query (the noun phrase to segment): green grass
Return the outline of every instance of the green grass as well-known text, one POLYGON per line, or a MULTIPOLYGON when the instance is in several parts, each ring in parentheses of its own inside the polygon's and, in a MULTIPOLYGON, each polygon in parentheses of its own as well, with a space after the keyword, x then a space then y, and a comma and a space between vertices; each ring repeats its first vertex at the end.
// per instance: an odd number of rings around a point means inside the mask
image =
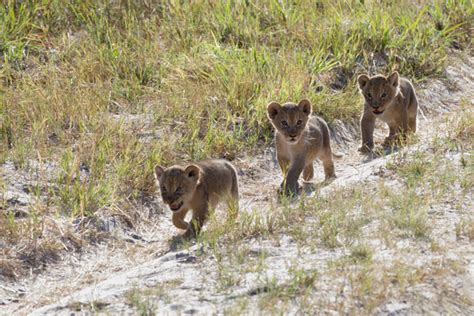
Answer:
MULTIPOLYGON (((57 190, 47 189, 47 212, 75 217, 89 217, 111 206, 125 207, 127 201, 137 199, 154 191, 152 165, 214 157, 236 158, 244 152, 254 153, 270 143, 272 130, 265 114, 265 107, 272 99, 281 102, 309 97, 315 112, 330 122, 336 119, 349 120, 359 115, 361 103, 354 80, 360 72, 387 72, 395 69, 416 82, 435 76, 441 76, 452 47, 470 52, 474 12, 471 1, 386 1, 382 2, 362 1, 224 1, 46 1, 7 1, 0 8, 0 162, 12 161, 19 170, 30 170, 32 161, 55 164, 58 171, 51 183, 57 190)), ((334 229, 339 225, 348 225, 342 213, 328 214, 323 210, 319 219, 322 227, 318 234, 326 245, 336 247, 339 242, 334 229)), ((279 219, 270 217, 246 228, 242 233, 246 235, 273 234, 279 219)), ((17 220, 2 218, 1 231, 13 231, 17 220)), ((349 243, 360 224, 356 223, 354 230, 343 238, 349 243)), ((295 238, 304 238, 305 232, 294 229, 295 238)), ((45 223, 40 215, 35 224, 45 223)), ((44 206, 37 214, 45 213, 44 206)))
POLYGON ((145 291, 134 288, 126 293, 126 303, 130 306, 135 308, 137 314, 143 316, 148 315, 146 316, 156 315, 156 308, 153 303, 150 299, 145 296, 153 294, 150 290, 145 290, 145 291))
POLYGON ((155 287, 134 287, 126 292, 125 295, 124 300, 126 304, 133 308, 138 315, 146 316, 155 315, 159 313, 159 311, 156 306, 156 301, 161 300, 167 303, 171 303, 173 298, 168 292, 169 288, 178 286, 182 284, 182 280, 178 278, 176 279, 171 279, 163 282, 155 287))

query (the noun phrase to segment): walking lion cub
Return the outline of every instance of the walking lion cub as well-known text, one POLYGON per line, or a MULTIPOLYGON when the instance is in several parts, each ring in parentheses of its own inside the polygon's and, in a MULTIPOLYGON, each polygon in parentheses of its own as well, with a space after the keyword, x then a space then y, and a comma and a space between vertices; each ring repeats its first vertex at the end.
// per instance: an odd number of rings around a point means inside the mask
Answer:
POLYGON ((385 139, 383 146, 386 147, 391 146, 397 142, 400 136, 404 140, 409 132, 416 133, 416 122, 418 103, 414 88, 410 81, 405 78, 400 78, 398 72, 394 72, 387 77, 380 75, 370 77, 364 74, 358 77, 358 82, 360 91, 365 99, 365 103, 363 112, 360 123, 362 138, 362 145, 358 150, 362 152, 371 152, 374 146, 373 135, 376 119, 378 118, 387 123, 389 127, 389 135, 385 139))
POLYGON ((271 102, 267 107, 267 115, 275 129, 276 150, 278 163, 285 177, 281 184, 279 192, 284 193, 296 194, 299 191, 298 180, 302 172, 304 181, 312 179, 314 174, 313 161, 317 158, 322 161, 326 180, 336 177, 333 161, 333 155, 330 144, 329 130, 327 124, 322 118, 315 116, 310 116, 312 112, 312 107, 309 101, 305 99, 296 104, 291 102, 281 105, 276 102, 271 102))
POLYGON ((232 164, 224 160, 208 160, 189 165, 185 167, 175 165, 168 168, 164 168, 160 165, 155 166, 155 177, 159 186, 163 200, 169 207, 173 213, 172 218, 173 224, 178 228, 186 230, 184 237, 191 237, 197 235, 208 217, 210 209, 214 209, 221 200, 226 200, 230 209, 232 216, 235 216, 238 208, 238 181, 236 171, 232 164), (193 210, 191 224, 184 220, 189 210, 193 210))

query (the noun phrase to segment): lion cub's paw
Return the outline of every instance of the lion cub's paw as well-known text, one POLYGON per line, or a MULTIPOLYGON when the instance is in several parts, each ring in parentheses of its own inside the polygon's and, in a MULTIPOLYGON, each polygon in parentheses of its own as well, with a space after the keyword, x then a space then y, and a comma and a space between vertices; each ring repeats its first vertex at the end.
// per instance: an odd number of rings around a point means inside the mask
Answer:
POLYGON ((301 193, 301 187, 297 184, 296 186, 290 187, 288 186, 285 188, 283 183, 282 183, 277 191, 278 196, 285 196, 290 197, 298 195, 301 193))
POLYGON ((190 228, 188 228, 182 236, 185 239, 189 239, 197 237, 195 236, 197 235, 195 230, 190 228))
POLYGON ((335 175, 330 176, 325 178, 325 182, 331 182, 335 180, 336 178, 337 180, 337 176, 335 175))
POLYGON ((370 147, 366 145, 363 145, 359 147, 358 150, 360 152, 365 154, 370 153, 372 152, 373 148, 370 148, 370 147))

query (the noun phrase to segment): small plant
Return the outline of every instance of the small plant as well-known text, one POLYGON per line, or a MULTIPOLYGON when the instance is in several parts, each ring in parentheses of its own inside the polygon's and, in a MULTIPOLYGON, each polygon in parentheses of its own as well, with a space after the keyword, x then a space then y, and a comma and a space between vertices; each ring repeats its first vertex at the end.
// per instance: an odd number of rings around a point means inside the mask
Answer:
POLYGON ((355 246, 351 248, 350 258, 355 262, 360 262, 362 263, 367 262, 371 262, 373 255, 373 251, 368 246, 361 244, 355 246))
POLYGON ((127 304, 134 307, 139 315, 144 316, 149 316, 156 315, 156 309, 153 305, 152 301, 141 291, 135 288, 129 291, 128 291, 125 297, 127 304))
POLYGON ((313 285, 319 276, 316 271, 308 271, 298 268, 289 268, 289 275, 287 281, 280 283, 274 278, 266 279, 264 285, 260 287, 262 294, 263 294, 259 301, 259 306, 263 309, 274 311, 279 305, 297 297, 301 299, 309 295, 313 289, 313 285))
POLYGON ((467 237, 469 241, 470 241, 474 240, 474 220, 469 220, 463 219, 457 223, 455 227, 456 237, 458 239, 462 238, 463 236, 467 237))

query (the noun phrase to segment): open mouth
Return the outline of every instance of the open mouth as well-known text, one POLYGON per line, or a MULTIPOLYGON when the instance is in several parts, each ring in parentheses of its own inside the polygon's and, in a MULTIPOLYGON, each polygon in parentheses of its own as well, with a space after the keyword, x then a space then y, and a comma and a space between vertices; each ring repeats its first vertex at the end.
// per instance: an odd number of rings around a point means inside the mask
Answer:
POLYGON ((384 109, 374 109, 373 112, 374 114, 378 115, 383 113, 384 111, 384 109))
POLYGON ((170 209, 173 211, 177 211, 182 207, 183 203, 184 202, 179 202, 181 203, 175 204, 176 203, 169 204, 170 209))

